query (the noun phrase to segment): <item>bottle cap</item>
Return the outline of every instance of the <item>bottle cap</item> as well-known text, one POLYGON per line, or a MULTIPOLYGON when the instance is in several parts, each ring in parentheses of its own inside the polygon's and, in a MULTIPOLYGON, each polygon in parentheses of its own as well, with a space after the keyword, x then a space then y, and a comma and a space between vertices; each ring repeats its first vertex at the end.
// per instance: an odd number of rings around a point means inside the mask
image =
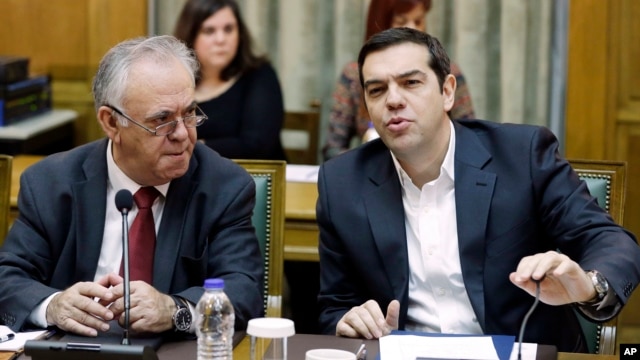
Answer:
POLYGON ((291 319, 268 317, 270 318, 257 318, 249 320, 247 330, 247 335, 264 338, 282 338, 295 335, 294 323, 291 319))
POLYGON ((224 281, 223 279, 215 278, 209 278, 211 279, 206 279, 204 283, 204 288, 207 289, 223 289, 224 287, 224 281))

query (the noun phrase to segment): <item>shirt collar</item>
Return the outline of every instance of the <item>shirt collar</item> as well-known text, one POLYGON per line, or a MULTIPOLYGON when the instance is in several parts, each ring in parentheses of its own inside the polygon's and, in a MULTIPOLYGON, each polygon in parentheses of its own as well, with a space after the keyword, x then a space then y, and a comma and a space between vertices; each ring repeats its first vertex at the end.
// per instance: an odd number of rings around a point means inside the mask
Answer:
MULTIPOLYGON (((441 165, 439 179, 444 175, 453 183, 454 179, 455 179, 454 172, 455 144, 456 144, 455 129, 452 121, 449 121, 450 127, 450 136, 448 148, 443 161, 441 165)), ((411 180, 407 173, 402 168, 399 162, 395 156, 392 151, 390 151, 396 170, 398 174, 401 185, 404 186, 406 182, 411 182, 411 180)))

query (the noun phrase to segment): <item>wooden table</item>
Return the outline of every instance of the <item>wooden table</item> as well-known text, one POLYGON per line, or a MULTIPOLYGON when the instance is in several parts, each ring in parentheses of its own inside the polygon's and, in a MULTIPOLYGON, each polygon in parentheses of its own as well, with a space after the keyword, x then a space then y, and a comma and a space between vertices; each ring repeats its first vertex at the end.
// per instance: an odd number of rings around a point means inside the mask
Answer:
POLYGON ((286 184, 285 207, 284 255, 284 260, 311 261, 319 261, 318 252, 318 227, 316 221, 315 207, 318 194, 316 183, 302 182, 288 182, 286 184))
MULTIPOLYGON (((618 355, 603 355, 589 354, 571 353, 559 352, 558 355, 557 360, 615 360, 619 359, 618 355)), ((236 347, 233 352, 234 359, 249 359, 250 351, 250 344, 249 337, 245 337, 236 347)))
MULTIPOLYGON (((196 344, 194 340, 189 342, 179 343, 169 343, 160 348, 158 354, 160 359, 164 360, 179 359, 171 355, 177 352, 184 355, 194 353, 196 344), (163 350, 164 346, 175 347, 172 351, 163 350), (182 351, 175 351, 180 349, 182 351)), ((567 353, 559 352, 558 355, 557 360, 615 360, 619 359, 618 355, 603 355, 589 354, 567 353)), ((245 337, 234 349, 233 354, 234 359, 250 359, 250 342, 249 337, 245 337)), ((0 360, 9 360, 16 353, 12 352, 0 352, 0 360)), ((320 337, 323 335, 310 335, 314 337, 320 337)), ((332 344, 336 340, 331 340, 332 344)))

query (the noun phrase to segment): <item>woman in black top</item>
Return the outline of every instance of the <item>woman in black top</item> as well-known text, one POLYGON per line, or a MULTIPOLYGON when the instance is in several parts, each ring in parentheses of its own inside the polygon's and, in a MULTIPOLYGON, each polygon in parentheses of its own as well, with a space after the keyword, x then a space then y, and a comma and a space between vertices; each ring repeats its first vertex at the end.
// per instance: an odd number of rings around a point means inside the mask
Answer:
POLYGON ((198 78, 195 96, 199 106, 209 118, 198 130, 198 139, 227 158, 244 159, 274 159, 285 160, 285 155, 280 140, 280 132, 282 127, 284 112, 282 93, 276 73, 266 58, 253 53, 251 36, 242 18, 237 3, 233 0, 187 0, 181 12, 173 34, 194 50, 201 66, 198 78))

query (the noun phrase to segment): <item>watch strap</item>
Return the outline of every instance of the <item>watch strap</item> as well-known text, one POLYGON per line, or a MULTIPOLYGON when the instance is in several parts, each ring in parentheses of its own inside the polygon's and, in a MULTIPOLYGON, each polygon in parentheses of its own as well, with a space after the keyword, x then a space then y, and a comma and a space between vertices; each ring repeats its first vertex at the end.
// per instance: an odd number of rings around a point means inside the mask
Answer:
POLYGON ((180 297, 174 295, 170 295, 172 299, 173 299, 177 309, 175 310, 179 310, 181 308, 187 308, 188 310, 188 307, 185 301, 185 300, 180 297))

